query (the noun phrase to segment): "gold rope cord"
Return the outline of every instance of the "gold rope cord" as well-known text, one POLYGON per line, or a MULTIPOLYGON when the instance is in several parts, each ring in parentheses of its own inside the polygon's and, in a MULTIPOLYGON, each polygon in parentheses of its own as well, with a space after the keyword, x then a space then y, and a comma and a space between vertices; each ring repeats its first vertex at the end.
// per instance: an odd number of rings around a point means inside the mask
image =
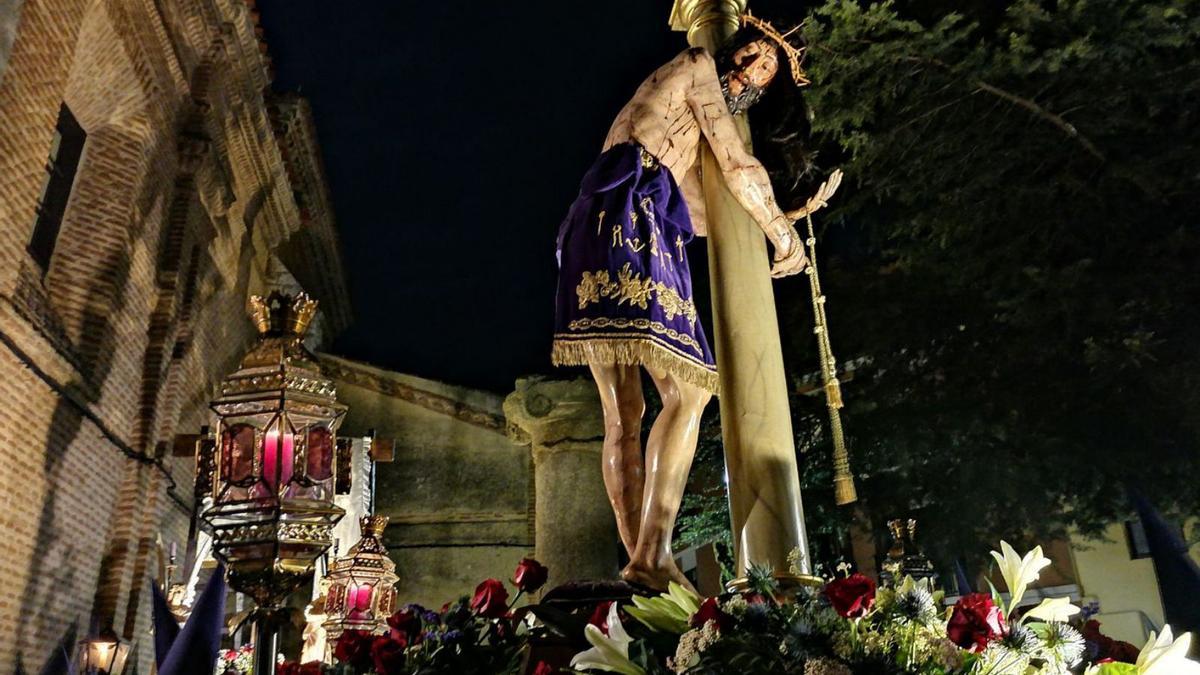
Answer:
POLYGON ((839 409, 843 406, 835 359, 832 353, 825 310, 826 296, 822 293, 817 268, 815 232, 811 212, 804 214, 807 224, 807 234, 808 264, 805 271, 809 278, 815 322, 814 331, 817 337, 823 384, 830 421, 830 427, 833 444, 833 456, 835 500, 838 505, 850 504, 858 500, 853 476, 850 471, 849 461, 839 409))

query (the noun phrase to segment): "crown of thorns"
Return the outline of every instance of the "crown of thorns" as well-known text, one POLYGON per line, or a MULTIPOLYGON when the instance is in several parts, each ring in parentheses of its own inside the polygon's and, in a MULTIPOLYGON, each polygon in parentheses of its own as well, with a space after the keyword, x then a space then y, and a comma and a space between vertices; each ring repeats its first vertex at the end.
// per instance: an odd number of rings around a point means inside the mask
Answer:
POLYGON ((810 84, 801 66, 805 49, 794 46, 787 41, 787 37, 797 32, 802 26, 798 25, 785 33, 782 33, 769 22, 747 13, 741 15, 741 23, 743 27, 749 25, 757 29, 767 38, 774 42, 787 57, 793 79, 798 87, 810 84))

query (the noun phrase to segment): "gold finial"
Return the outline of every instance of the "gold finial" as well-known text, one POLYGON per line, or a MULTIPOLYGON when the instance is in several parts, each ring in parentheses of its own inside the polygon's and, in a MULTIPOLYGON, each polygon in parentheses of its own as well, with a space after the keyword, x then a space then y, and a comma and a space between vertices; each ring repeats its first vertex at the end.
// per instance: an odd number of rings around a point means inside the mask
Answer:
POLYGON ((383 515, 367 515, 360 518, 360 529, 363 537, 373 536, 374 537, 382 537, 383 534, 389 521, 389 516, 383 515))
POLYGON ((789 43, 786 38, 800 30, 800 24, 783 34, 769 22, 754 16, 747 12, 741 15, 741 26, 752 26, 759 30, 766 37, 775 43, 788 59, 793 79, 798 87, 810 84, 801 66, 806 49, 796 47, 789 43))
POLYGON ((315 315, 318 302, 304 293, 291 296, 274 290, 266 297, 254 295, 249 299, 250 312, 258 331, 261 335, 284 335, 303 336, 315 315))

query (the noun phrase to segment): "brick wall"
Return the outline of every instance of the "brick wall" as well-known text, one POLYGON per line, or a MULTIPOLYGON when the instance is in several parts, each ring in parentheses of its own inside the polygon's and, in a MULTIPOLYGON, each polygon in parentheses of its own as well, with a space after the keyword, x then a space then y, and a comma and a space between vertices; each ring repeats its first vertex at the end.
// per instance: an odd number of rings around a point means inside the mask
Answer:
POLYGON ((245 312, 247 295, 270 288, 273 267, 312 261, 328 280, 302 278, 323 304, 324 335, 343 328, 349 314, 334 226, 308 107, 293 97, 280 99, 269 91, 270 66, 252 2, 239 0, 27 0, 0 4, 0 158, 0 413, 0 630, 0 672, 37 672, 61 641, 69 648, 98 621, 139 645, 140 672, 149 672, 149 580, 157 574, 164 544, 185 545, 192 477, 190 459, 169 456, 173 438, 209 422, 207 404, 219 380, 232 369, 254 336, 245 312), (88 135, 51 263, 45 270, 27 253, 59 108, 65 102, 88 135), (298 204, 296 194, 320 195, 319 208, 298 204), (288 124, 280 124, 280 100, 286 104, 288 124))

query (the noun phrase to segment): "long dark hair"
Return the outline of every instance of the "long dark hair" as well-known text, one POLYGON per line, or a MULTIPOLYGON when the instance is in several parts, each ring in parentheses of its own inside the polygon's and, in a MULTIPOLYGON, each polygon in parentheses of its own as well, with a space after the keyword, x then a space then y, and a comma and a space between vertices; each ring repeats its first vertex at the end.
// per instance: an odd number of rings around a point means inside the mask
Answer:
MULTIPOLYGON (((777 200, 786 209, 800 207, 823 178, 815 162, 817 155, 811 133, 811 116, 801 89, 795 84, 788 59, 780 53, 778 72, 766 88, 764 93, 748 112, 755 155, 764 165, 769 173, 777 200)), ((714 57, 719 75, 728 72, 734 65, 732 59, 734 53, 749 43, 763 38, 763 34, 756 28, 748 26, 739 30, 714 57)), ((798 47, 802 46, 798 31, 792 38, 798 47)))

